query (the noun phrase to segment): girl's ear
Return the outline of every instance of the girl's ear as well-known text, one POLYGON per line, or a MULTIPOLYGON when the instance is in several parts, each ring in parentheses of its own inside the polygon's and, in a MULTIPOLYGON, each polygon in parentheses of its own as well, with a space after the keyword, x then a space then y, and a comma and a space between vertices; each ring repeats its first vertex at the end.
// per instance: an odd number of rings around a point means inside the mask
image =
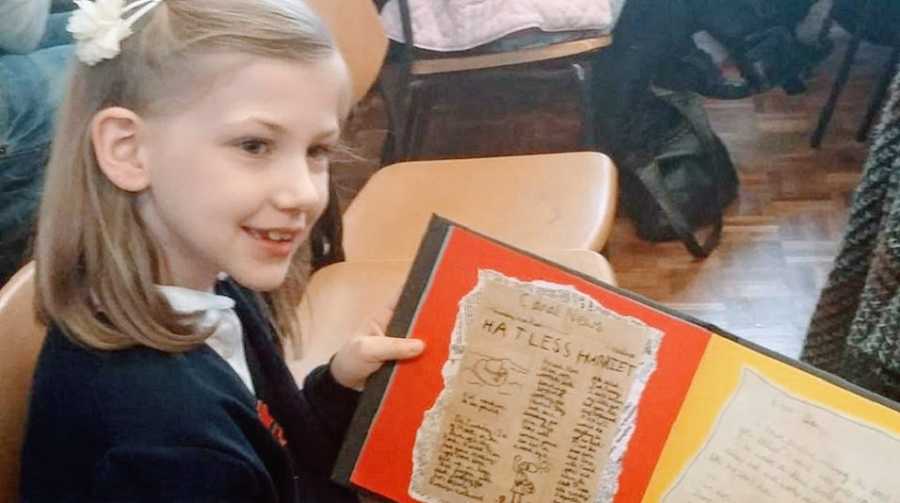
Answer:
POLYGON ((144 190, 151 184, 149 171, 142 161, 140 155, 139 131, 142 125, 141 118, 131 110, 120 107, 111 107, 99 111, 94 117, 91 124, 91 137, 96 158, 100 168, 109 180, 120 189, 130 192, 139 192, 144 190))

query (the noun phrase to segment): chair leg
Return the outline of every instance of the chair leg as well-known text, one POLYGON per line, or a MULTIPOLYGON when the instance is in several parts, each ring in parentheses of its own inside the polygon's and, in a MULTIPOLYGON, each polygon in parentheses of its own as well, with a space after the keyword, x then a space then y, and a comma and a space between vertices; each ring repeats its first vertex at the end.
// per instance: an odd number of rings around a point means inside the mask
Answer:
POLYGON ((864 120, 857 134, 856 139, 859 142, 865 142, 867 139, 874 121, 879 112, 895 72, 900 61, 900 46, 893 50, 888 63, 883 73, 864 120))
POLYGON ((378 80, 378 88, 383 101, 388 124, 387 131, 382 147, 380 164, 379 168, 393 163, 396 158, 398 138, 400 134, 398 120, 393 99, 389 96, 387 87, 383 78, 378 80))
POLYGON ((817 126, 811 138, 811 144, 812 148, 818 148, 821 144, 823 138, 834 111, 837 102, 849 77, 850 71, 861 42, 863 29, 857 29, 852 37, 837 77, 832 88, 831 93, 825 106, 820 115, 817 126))
POLYGON ((382 146, 381 167, 389 165, 402 159, 405 153, 403 141, 405 137, 404 124, 409 113, 408 100, 409 75, 406 68, 397 65, 383 68, 377 82, 378 88, 383 99, 388 123, 388 133, 382 146))
POLYGON ((392 164, 396 161, 396 140, 394 136, 396 132, 395 128, 389 127, 389 128, 382 145, 379 168, 392 164))
POLYGON ((576 83, 579 88, 582 113, 582 141, 584 150, 596 150, 596 129, 594 123, 594 112, 593 99, 591 85, 591 68, 589 64, 576 62, 572 66, 576 79, 576 83))
POLYGON ((413 146, 419 125, 419 115, 421 112, 421 101, 422 87, 421 82, 409 82, 407 88, 409 91, 409 101, 407 107, 405 124, 402 131, 403 137, 398 155, 399 160, 405 161, 413 159, 413 146))
POLYGON ((424 85, 420 92, 416 111, 416 118, 410 144, 408 144, 408 157, 414 159, 421 158, 426 133, 428 129, 432 112, 431 108, 437 93, 436 88, 440 84, 436 82, 432 82, 424 85))

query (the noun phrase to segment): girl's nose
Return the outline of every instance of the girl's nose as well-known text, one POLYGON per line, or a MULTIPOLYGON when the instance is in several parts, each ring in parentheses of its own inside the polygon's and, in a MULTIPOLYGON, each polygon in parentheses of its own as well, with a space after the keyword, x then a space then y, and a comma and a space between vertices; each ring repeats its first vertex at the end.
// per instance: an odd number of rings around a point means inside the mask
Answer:
POLYGON ((284 170, 285 175, 277 181, 273 198, 273 203, 279 210, 290 211, 302 210, 321 205, 320 198, 327 197, 327 193, 320 193, 313 175, 310 171, 305 159, 299 167, 295 165, 290 169, 284 170))

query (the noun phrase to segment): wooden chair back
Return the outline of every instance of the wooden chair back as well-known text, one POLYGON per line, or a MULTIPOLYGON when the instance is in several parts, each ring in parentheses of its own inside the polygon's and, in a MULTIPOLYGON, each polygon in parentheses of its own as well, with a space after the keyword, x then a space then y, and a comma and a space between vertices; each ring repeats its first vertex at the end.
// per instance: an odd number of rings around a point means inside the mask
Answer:
POLYGON ((354 101, 361 99, 376 80, 387 52, 388 41, 381 24, 376 6, 372 0, 306 0, 331 30, 336 43, 347 63, 352 76, 354 101))
POLYGON ((36 361, 46 333, 46 327, 36 320, 34 306, 34 263, 30 263, 12 277, 0 291, 0 501, 17 501, 20 458, 29 395, 36 361))
POLYGON ((372 176, 344 213, 344 247, 347 260, 410 260, 414 255, 432 214, 437 214, 526 250, 569 249, 602 250, 611 231, 616 208, 617 172, 611 160, 605 155, 594 152, 569 153, 400 163, 383 168, 372 176))

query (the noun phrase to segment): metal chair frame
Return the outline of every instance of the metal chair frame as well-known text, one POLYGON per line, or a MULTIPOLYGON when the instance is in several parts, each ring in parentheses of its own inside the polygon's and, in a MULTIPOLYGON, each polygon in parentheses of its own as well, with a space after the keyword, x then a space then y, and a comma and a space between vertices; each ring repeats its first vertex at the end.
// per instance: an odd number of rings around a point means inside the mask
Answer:
POLYGON ((447 58, 425 58, 416 48, 408 0, 398 0, 405 43, 403 50, 404 61, 400 63, 400 78, 393 84, 406 94, 393 99, 391 94, 398 89, 390 89, 383 74, 381 91, 385 99, 392 137, 386 141, 382 155, 382 165, 419 158, 430 115, 429 110, 441 93, 442 85, 449 81, 458 84, 462 79, 468 84, 486 85, 492 81, 507 78, 520 79, 524 75, 541 80, 557 80, 564 75, 577 85, 582 117, 582 149, 596 150, 593 102, 591 87, 591 67, 587 60, 590 54, 610 44, 613 37, 606 35, 537 47, 504 52, 479 53, 475 52, 449 53, 447 58))
MULTIPOLYGON (((877 13, 872 0, 866 0, 862 7, 862 14, 853 33, 828 99, 819 117, 817 125, 809 142, 814 149, 820 147, 835 109, 838 100, 849 78, 851 69, 867 28, 869 20, 877 13)), ((900 35, 895 43, 895 47, 882 74, 864 119, 856 134, 856 141, 864 142, 868 139, 868 135, 882 105, 892 78, 900 62, 900 35)), ((830 27, 830 22, 825 24, 830 27)))

